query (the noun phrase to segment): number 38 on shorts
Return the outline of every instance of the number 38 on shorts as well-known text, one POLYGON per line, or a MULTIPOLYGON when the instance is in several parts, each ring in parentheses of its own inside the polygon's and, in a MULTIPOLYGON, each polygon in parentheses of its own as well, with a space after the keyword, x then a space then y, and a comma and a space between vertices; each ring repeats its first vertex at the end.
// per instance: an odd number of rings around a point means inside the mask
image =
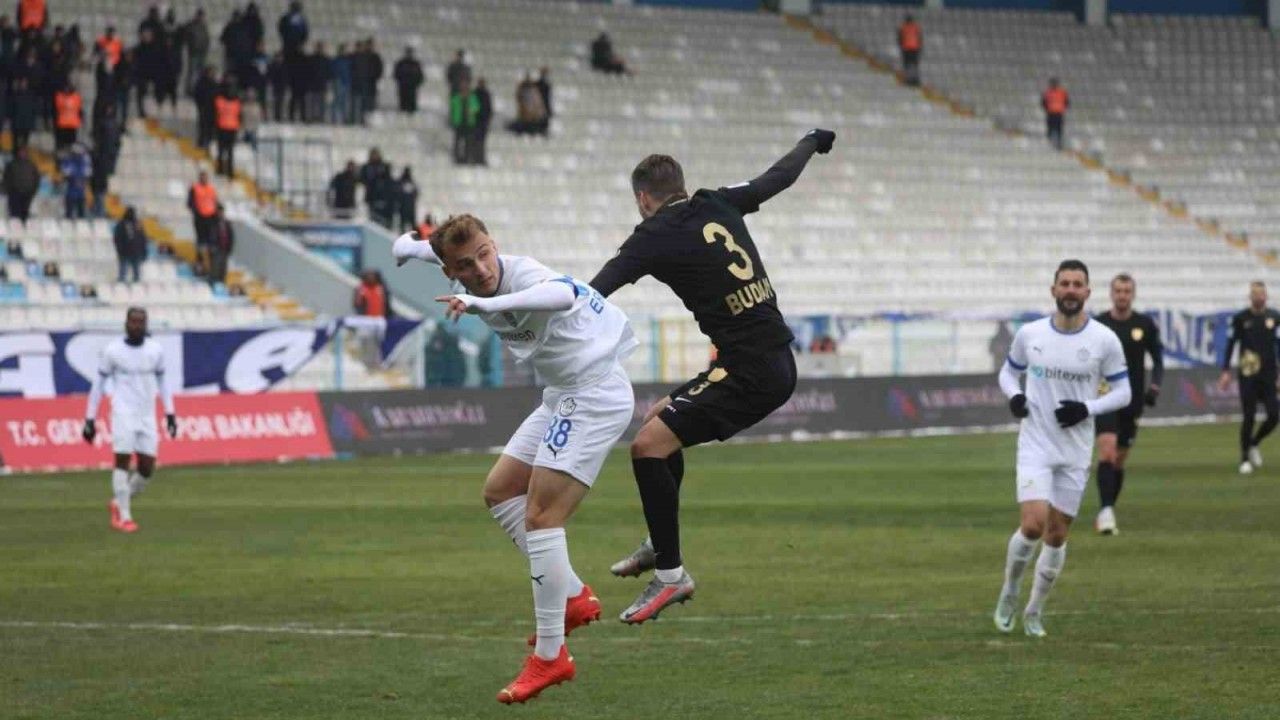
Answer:
POLYGON ((544 436, 543 442, 558 452, 568 444, 573 428, 573 421, 567 418, 563 418, 558 415, 553 415, 544 436))

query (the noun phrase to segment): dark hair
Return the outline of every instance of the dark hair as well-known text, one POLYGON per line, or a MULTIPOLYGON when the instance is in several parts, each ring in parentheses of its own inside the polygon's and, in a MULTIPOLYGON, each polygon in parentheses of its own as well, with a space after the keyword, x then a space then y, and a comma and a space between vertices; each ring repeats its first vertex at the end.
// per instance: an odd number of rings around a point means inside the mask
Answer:
POLYGON ((1089 271, 1087 267, 1082 261, 1074 259, 1069 259, 1061 262, 1054 274, 1054 282, 1056 283, 1061 272, 1066 271, 1080 271, 1084 273, 1087 284, 1089 280, 1089 271))
POLYGON ((441 262, 445 261, 444 249, 446 245, 462 245, 469 241, 478 233, 488 234, 487 228, 481 220, 470 214, 463 214, 448 218, 443 224, 432 233, 429 239, 432 250, 441 262))
POLYGON ((126 319, 136 313, 141 314, 145 319, 147 315, 146 309, 139 306, 132 306, 127 309, 126 314, 126 319))
POLYGON ((1266 283, 1261 280, 1253 280, 1250 284, 1251 288, 1254 287, 1260 287, 1266 290, 1266 283))
POLYGON ((631 175, 631 184, 634 193, 645 192, 660 201, 678 194, 682 195, 686 193, 683 171, 679 163, 672 156, 655 154, 647 157, 636 166, 631 175))
POLYGON ((1112 285, 1118 282, 1133 284, 1136 286, 1136 282, 1130 274, 1123 272, 1116 275, 1111 281, 1112 285))

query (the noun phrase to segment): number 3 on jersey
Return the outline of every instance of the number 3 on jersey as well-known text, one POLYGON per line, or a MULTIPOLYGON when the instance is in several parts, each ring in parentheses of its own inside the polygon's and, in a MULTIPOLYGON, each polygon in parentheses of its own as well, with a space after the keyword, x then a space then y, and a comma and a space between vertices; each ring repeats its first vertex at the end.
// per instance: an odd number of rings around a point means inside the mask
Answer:
POLYGON ((573 426, 572 420, 558 416, 553 416, 544 437, 544 442, 552 449, 557 452, 563 449, 569 441, 573 426))
POLYGON ((728 271, 735 277, 743 281, 748 281, 755 277, 754 267, 749 255, 736 243, 731 233, 721 224, 712 222, 704 226, 703 231, 704 238, 708 244, 713 244, 719 241, 723 241, 727 251, 736 256, 738 261, 727 265, 728 271))

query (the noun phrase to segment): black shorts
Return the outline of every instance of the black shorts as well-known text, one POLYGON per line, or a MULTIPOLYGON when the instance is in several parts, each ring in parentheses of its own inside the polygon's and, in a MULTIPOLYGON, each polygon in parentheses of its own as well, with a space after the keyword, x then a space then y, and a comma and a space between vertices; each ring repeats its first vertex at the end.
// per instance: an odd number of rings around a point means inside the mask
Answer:
POLYGON ((1097 417, 1095 421, 1095 432, 1097 436, 1107 433, 1117 434, 1117 444, 1120 449, 1130 449, 1136 437, 1140 414, 1131 407, 1097 417))
POLYGON ((687 448, 717 439, 723 441, 756 424, 780 407, 790 398, 796 386, 797 378, 795 358, 788 344, 775 350, 756 355, 720 358, 711 367, 671 393, 671 401, 658 415, 687 448))

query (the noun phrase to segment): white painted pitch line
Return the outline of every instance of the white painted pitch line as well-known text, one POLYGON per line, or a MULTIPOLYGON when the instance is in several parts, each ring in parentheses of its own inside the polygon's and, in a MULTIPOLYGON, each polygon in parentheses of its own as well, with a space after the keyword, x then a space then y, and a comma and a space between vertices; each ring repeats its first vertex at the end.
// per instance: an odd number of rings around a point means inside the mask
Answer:
MULTIPOLYGON (((458 634, 421 633, 359 628, 324 628, 297 624, 260 626, 243 624, 201 625, 174 623, 111 623, 97 622, 0 620, 0 628, 85 631, 92 630, 167 633, 282 635, 320 637, 426 640, 440 642, 492 642, 513 643, 513 636, 474 636, 458 634)), ((1101 650, 1158 650, 1184 652, 1237 651, 1280 652, 1280 645, 1207 645, 1144 643, 1074 642, 1069 638, 1056 635, 1053 641, 1061 645, 1081 646, 1101 650)), ((909 645, 1008 648, 1024 647, 1027 642, 1010 639, 935 639, 901 638, 872 640, 838 640, 839 644, 845 646, 853 645, 870 649, 885 647, 909 645)), ((744 637, 729 637, 703 638, 677 635, 651 639, 655 643, 671 643, 716 646, 748 646, 775 641, 744 637)), ((645 638, 604 636, 592 641, 619 644, 638 644, 645 638)), ((821 641, 800 638, 792 640, 793 645, 805 647, 821 645, 821 641)))

